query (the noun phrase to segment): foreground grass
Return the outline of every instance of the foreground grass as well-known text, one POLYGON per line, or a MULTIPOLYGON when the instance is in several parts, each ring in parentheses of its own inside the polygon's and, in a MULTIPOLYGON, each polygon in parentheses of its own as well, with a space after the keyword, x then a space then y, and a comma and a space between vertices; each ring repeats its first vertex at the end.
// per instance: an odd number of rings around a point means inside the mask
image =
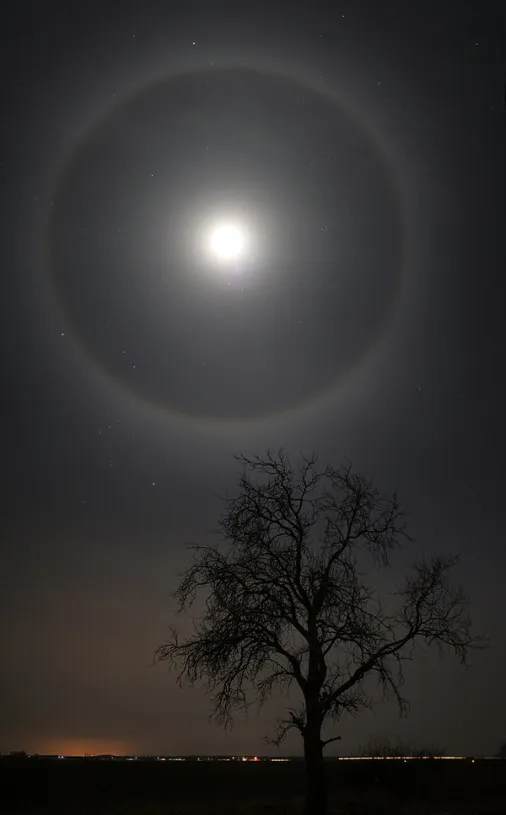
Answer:
MULTIPOLYGON (((5 815, 155 815, 298 815, 303 811, 304 790, 304 767, 302 763, 273 764, 187 763, 52 762, 43 760, 16 762, 0 759, 0 811, 5 815)), ((429 762, 357 762, 329 762, 329 815, 486 815, 506 815, 506 762, 429 762)))

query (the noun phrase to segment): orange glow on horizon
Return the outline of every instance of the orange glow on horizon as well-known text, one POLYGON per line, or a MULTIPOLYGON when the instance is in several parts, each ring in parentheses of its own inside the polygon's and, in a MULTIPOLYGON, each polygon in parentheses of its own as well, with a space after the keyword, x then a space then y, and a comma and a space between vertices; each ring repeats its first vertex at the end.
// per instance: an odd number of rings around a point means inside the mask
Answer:
POLYGON ((136 753, 133 743, 122 740, 103 738, 99 737, 69 738, 62 737, 41 741, 35 744, 32 753, 47 755, 81 756, 88 755, 131 755, 136 753))

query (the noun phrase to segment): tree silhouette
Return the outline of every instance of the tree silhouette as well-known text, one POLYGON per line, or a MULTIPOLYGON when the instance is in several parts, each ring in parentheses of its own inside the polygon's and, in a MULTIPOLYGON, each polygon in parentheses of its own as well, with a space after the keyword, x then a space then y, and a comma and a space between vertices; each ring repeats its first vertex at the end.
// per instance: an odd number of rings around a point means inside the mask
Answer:
POLYGON ((419 758, 432 758, 444 756, 447 750, 435 745, 431 745, 426 747, 414 747, 408 742, 404 742, 398 739, 394 742, 386 738, 371 738, 365 747, 360 748, 360 755, 365 757, 382 758, 410 757, 419 758))
POLYGON ((483 638, 473 634, 466 595, 448 579, 457 558, 437 556, 415 562, 396 594, 396 601, 390 606, 383 601, 373 583, 378 571, 389 566, 391 553, 409 541, 405 516, 395 496, 382 495, 369 480, 354 472, 350 464, 319 469, 316 456, 302 457, 296 468, 282 449, 256 457, 235 456, 242 466, 236 497, 227 498, 218 529, 223 541, 216 545, 187 544, 193 551, 193 563, 184 573, 175 595, 180 613, 190 608, 199 592, 205 592, 205 614, 193 621, 194 635, 182 640, 177 629, 171 626, 169 640, 155 651, 155 659, 179 666, 178 683, 204 681, 213 705, 211 715, 225 727, 232 725, 232 712, 256 702, 260 705, 277 690, 298 687, 301 706, 289 709, 270 742, 279 745, 291 727, 302 735, 306 770, 306 815, 322 815, 326 811, 327 782, 322 749, 340 735, 322 738, 323 725, 337 722, 345 712, 354 715, 392 693, 403 715, 409 707, 402 693, 404 661, 412 659, 417 641, 434 645, 442 655, 448 650, 464 664, 470 648, 483 646, 483 638))
POLYGON ((506 740, 502 741, 496 754, 498 758, 506 759, 506 740))

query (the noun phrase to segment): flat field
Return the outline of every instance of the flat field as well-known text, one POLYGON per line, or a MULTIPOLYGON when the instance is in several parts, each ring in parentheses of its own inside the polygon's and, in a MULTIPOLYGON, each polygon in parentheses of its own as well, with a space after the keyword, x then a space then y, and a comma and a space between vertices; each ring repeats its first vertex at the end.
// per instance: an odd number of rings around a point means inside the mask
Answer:
MULTIPOLYGON (((298 815, 302 810, 305 777, 303 762, 276 763, 262 762, 138 762, 26 759, 1 758, 0 763, 0 810, 3 815, 49 815, 55 813, 74 815, 222 815, 298 815)), ((352 815, 506 815, 506 760, 424 761, 329 761, 327 765, 330 789, 329 813, 352 815)))

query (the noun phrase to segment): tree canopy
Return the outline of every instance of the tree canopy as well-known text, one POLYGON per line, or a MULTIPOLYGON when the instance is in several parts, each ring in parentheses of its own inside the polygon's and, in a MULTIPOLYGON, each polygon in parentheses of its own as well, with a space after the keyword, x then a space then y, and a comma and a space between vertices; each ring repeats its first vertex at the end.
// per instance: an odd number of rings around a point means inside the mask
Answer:
POLYGON ((316 456, 302 457, 296 467, 283 450, 267 451, 263 456, 237 456, 242 467, 236 495, 224 499, 225 509, 217 527, 221 541, 211 545, 188 544, 194 558, 175 593, 180 613, 191 608, 199 592, 205 593, 205 611, 194 623, 193 635, 183 640, 173 626, 168 641, 157 649, 155 658, 179 666, 178 681, 204 682, 212 702, 212 716, 225 726, 232 725, 234 710, 256 702, 261 705, 275 692, 297 686, 301 705, 287 710, 271 740, 279 745, 290 728, 297 728, 304 741, 309 786, 314 781, 313 801, 307 812, 324 812, 324 800, 315 803, 321 783, 321 749, 339 736, 322 739, 322 725, 337 722, 345 712, 356 715, 392 693, 403 714, 409 707, 403 692, 405 662, 411 660, 418 642, 435 646, 441 654, 450 653, 465 665, 470 649, 481 647, 485 641, 473 631, 467 594, 450 580, 457 557, 438 555, 417 558, 390 602, 381 593, 379 571, 389 567, 392 553, 409 543, 405 514, 395 495, 384 495, 347 463, 319 468, 316 456))

